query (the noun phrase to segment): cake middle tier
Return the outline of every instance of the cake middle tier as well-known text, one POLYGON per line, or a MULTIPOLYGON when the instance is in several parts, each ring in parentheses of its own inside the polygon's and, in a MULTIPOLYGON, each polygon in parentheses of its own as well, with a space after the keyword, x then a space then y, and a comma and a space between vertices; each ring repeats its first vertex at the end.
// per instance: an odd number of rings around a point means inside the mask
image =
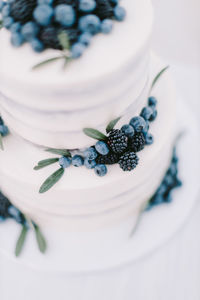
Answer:
MULTIPOLYGON (((3 193, 18 207, 40 225, 45 227, 51 226, 70 231, 79 230, 93 230, 121 222, 131 216, 136 221, 139 213, 143 206, 151 197, 160 184, 170 162, 175 138, 177 131, 175 124, 175 113, 176 101, 173 88, 170 81, 169 77, 166 73, 160 80, 154 91, 154 95, 158 100, 158 118, 151 124, 150 131, 153 135, 155 140, 154 144, 150 146, 146 146, 144 150, 138 152, 139 162, 138 167, 131 172, 123 172, 118 165, 108 166, 108 174, 102 178, 95 175, 93 170, 89 170, 83 167, 78 168, 70 167, 68 168, 60 181, 50 190, 44 194, 39 194, 39 187, 44 180, 59 167, 54 165, 35 172, 33 168, 39 160, 54 156, 33 145, 24 141, 18 137, 11 135, 5 138, 4 144, 6 150, 0 155, 0 187, 3 193)), ((155 63, 156 71, 152 72, 156 74, 162 67, 159 63, 155 63)))
POLYGON ((32 52, 28 44, 16 49, 11 46, 9 33, 3 29, 0 36, 1 45, 0 54, 0 110, 11 131, 36 144, 47 147, 72 149, 87 147, 90 143, 90 139, 83 134, 82 129, 86 127, 93 127, 99 129, 104 129, 109 121, 114 118, 126 115, 127 111, 131 110, 133 114, 137 114, 142 107, 146 98, 149 72, 150 44, 153 17, 151 4, 150 0, 124 0, 123 5, 128 13, 125 21, 114 25, 112 34, 106 36, 102 34, 97 35, 85 54, 79 59, 70 63, 64 71, 60 61, 37 70, 32 70, 33 65, 41 61, 59 54, 54 50, 50 50, 38 55, 32 52))

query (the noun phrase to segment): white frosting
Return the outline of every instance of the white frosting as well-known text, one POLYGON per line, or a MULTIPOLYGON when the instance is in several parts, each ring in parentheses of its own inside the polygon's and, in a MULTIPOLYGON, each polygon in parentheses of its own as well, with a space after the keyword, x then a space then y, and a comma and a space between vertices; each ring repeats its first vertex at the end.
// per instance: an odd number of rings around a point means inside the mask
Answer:
POLYGON ((58 55, 58 51, 52 50, 39 55, 34 53, 27 44, 16 50, 9 44, 10 33, 3 29, 0 36, 1 45, 0 52, 1 65, 0 74, 0 90, 2 94, 0 98, 1 113, 11 129, 24 138, 36 144, 58 148, 71 148, 84 147, 91 144, 91 140, 82 133, 82 127, 94 127, 100 129, 104 128, 109 121, 119 115, 125 115, 132 104, 132 113, 136 113, 143 107, 148 81, 150 40, 152 25, 152 8, 149 0, 123 0, 123 5, 127 10, 127 16, 124 22, 115 22, 113 32, 107 36, 100 34, 95 37, 91 45, 81 58, 69 64, 66 70, 62 71, 62 62, 57 62, 34 72, 30 68, 37 63, 50 57, 58 55))
MULTIPOLYGON (((71 167, 67 169, 62 179, 49 191, 42 195, 38 193, 39 187, 44 180, 54 171, 56 170, 57 166, 53 165, 39 171, 33 171, 33 167, 38 161, 52 156, 42 150, 27 143, 18 138, 11 135, 5 139, 5 145, 6 151, 1 154, 0 159, 0 163, 1 167, 0 174, 1 189, 20 209, 28 214, 37 222, 42 226, 56 226, 64 228, 68 230, 96 229, 98 227, 107 226, 125 219, 130 215, 136 220, 140 209, 151 196, 160 183, 169 163, 175 134, 174 126, 175 114, 175 98, 171 84, 166 73, 160 81, 154 93, 157 97, 159 101, 158 106, 158 117, 155 122, 151 124, 151 131, 155 138, 155 143, 151 146, 147 147, 138 154, 140 159, 138 167, 132 172, 124 172, 116 165, 108 167, 108 174, 102 178, 94 175, 93 171, 85 168, 78 168, 71 167)), ((154 69, 151 79, 162 66, 155 59, 153 63, 154 69)))

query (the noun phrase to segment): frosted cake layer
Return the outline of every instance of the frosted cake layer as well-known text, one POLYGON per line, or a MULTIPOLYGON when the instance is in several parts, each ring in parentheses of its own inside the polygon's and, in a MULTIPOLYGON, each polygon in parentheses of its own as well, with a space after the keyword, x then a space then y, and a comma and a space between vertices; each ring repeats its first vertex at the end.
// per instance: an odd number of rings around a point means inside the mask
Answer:
POLYGON ((128 13, 125 21, 121 23, 115 23, 112 34, 108 36, 100 34, 95 37, 92 44, 82 57, 68 65, 67 69, 63 73, 61 61, 35 71, 31 70, 32 66, 45 59, 55 56, 56 51, 50 49, 39 55, 33 52, 28 44, 16 50, 10 44, 9 39, 10 35, 7 31, 3 30, 0 37, 1 45, 0 53, 1 65, 0 73, 1 107, 1 112, 10 129, 29 141, 39 145, 58 148, 81 148, 89 145, 90 141, 82 132, 82 127, 104 128, 109 121, 117 116, 126 114, 132 104, 132 112, 136 113, 143 105, 146 98, 146 89, 148 85, 150 41, 153 17, 151 1, 141 0, 130 1, 124 0, 123 5, 128 13))

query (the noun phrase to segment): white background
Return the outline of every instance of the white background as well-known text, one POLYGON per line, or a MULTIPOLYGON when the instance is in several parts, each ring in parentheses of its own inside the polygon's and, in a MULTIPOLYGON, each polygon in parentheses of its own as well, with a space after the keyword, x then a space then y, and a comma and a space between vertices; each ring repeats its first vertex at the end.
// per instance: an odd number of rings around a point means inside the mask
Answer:
POLYGON ((198 114, 200 113, 200 0, 152 0, 155 11, 155 20, 153 38, 153 49, 170 65, 179 94, 187 101, 194 111, 198 114))

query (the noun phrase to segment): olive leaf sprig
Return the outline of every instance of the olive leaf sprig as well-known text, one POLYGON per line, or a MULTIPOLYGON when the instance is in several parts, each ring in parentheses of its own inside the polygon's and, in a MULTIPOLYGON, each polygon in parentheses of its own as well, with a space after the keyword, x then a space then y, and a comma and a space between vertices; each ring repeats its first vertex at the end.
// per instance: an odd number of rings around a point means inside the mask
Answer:
POLYGON ((69 39, 67 33, 64 31, 62 31, 62 32, 58 34, 58 39, 60 44, 62 48, 59 55, 43 61, 37 64, 32 67, 32 70, 35 70, 44 66, 50 63, 55 62, 59 60, 64 60, 63 69, 65 69, 67 65, 70 61, 71 60, 70 45, 69 39))
POLYGON ((27 238, 27 234, 30 228, 34 230, 35 235, 37 243, 39 250, 41 253, 45 253, 47 248, 47 244, 45 239, 38 225, 33 222, 29 217, 23 214, 24 220, 26 220, 27 221, 22 224, 22 228, 18 239, 16 244, 15 251, 15 256, 18 257, 21 253, 25 244, 26 238, 27 238))
MULTIPOLYGON (((62 167, 61 167, 58 169, 45 180, 41 186, 39 190, 39 193, 45 193, 59 181, 63 175, 65 171, 66 170, 62 167)), ((34 170, 39 170, 43 168, 58 162, 59 161, 59 157, 54 157, 56 158, 50 158, 43 160, 39 161, 37 165, 34 168, 34 170)), ((60 156, 71 157, 71 153, 66 149, 54 149, 49 148, 45 151, 55 154, 60 155, 60 156)))
MULTIPOLYGON (((109 138, 106 135, 98 130, 91 128, 84 128, 83 131, 85 134, 86 135, 92 138, 98 140, 105 141, 109 138)), ((121 118, 122 117, 119 117, 115 119, 111 121, 110 121, 106 128, 106 133, 108 134, 116 125, 121 118)))

